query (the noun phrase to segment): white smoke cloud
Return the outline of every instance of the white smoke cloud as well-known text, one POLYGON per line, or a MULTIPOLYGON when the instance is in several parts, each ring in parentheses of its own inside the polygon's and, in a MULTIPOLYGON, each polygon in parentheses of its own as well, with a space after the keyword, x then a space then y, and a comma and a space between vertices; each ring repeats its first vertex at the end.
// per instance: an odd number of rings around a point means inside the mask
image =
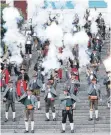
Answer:
POLYGON ((20 44, 21 43, 23 51, 24 51, 25 47, 24 49, 25 38, 20 32, 18 28, 18 27, 17 23, 23 18, 20 15, 19 11, 16 8, 12 7, 6 7, 3 11, 3 17, 4 21, 6 21, 5 25, 4 26, 7 30, 7 32, 6 32, 3 40, 8 47, 10 51, 11 49, 12 55, 11 62, 12 60, 17 62, 19 65, 22 61, 22 59, 20 55, 20 49, 18 49, 18 47, 20 44))
POLYGON ((91 33, 97 34, 98 30, 97 23, 94 21, 92 21, 91 28, 91 33))
POLYGON ((111 56, 110 56, 105 60, 103 62, 106 69, 106 71, 110 71, 111 73, 111 56))
POLYGON ((59 26, 54 23, 52 23, 50 27, 47 27, 46 31, 46 35, 47 39, 49 39, 55 46, 59 47, 63 46, 62 42, 63 36, 63 32, 60 26, 59 26))

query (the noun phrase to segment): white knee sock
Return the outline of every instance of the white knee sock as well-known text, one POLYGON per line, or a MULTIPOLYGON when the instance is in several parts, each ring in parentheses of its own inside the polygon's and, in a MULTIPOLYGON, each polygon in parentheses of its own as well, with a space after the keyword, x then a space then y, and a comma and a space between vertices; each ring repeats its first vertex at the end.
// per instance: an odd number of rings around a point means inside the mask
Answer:
POLYGON ((95 113, 97 119, 98 117, 98 110, 95 110, 95 113))
POLYGON ((53 119, 55 119, 56 115, 55 113, 52 113, 53 119))
POLYGON ((110 103, 107 103, 108 107, 109 109, 110 107, 110 103))
POLYGON ((49 113, 46 113, 46 116, 48 120, 49 118, 49 113))
POLYGON ((13 112, 13 120, 15 117, 15 112, 13 112))
POLYGON ((62 127, 63 131, 65 131, 66 125, 66 123, 62 123, 62 127))
POLYGON ((34 121, 31 121, 31 130, 34 130, 34 121))
POLYGON ((44 82, 42 89, 44 92, 45 90, 45 84, 44 82))
POLYGON ((40 108, 40 101, 38 101, 38 108, 40 108))
POLYGON ((28 122, 25 121, 25 126, 27 132, 28 130, 28 122))
POLYGON ((74 123, 70 123, 71 130, 74 130, 74 123))
POLYGON ((93 112, 93 111, 90 111, 90 117, 92 120, 93 112))
POLYGON ((29 54, 29 57, 32 58, 32 54, 29 54))
POLYGON ((5 112, 6 119, 8 119, 8 112, 5 112))
POLYGON ((73 105, 74 110, 76 106, 76 101, 73 105))

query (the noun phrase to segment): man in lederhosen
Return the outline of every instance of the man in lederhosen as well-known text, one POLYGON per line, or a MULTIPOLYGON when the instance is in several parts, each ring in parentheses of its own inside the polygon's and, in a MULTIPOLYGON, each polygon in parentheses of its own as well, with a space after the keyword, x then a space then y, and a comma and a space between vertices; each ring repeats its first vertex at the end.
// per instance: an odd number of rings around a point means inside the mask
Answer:
POLYGON ((33 77, 30 81, 28 85, 28 88, 33 91, 33 95, 35 95, 37 99, 38 103, 38 110, 40 110, 40 90, 42 86, 42 79, 41 81, 38 75, 33 75, 33 77))
POLYGON ((20 102, 25 105, 25 114, 24 112, 25 116, 25 129, 24 133, 28 133, 29 131, 29 118, 30 116, 31 124, 31 133, 34 133, 34 110, 36 110, 37 106, 37 101, 36 97, 32 94, 32 91, 28 89, 26 93, 24 93, 24 95, 19 99, 19 103, 20 102))
POLYGON ((95 109, 96 120, 98 121, 99 120, 98 113, 98 103, 99 97, 101 101, 102 99, 101 98, 100 85, 97 84, 97 81, 95 77, 94 79, 93 77, 92 82, 89 87, 88 91, 90 106, 90 116, 89 121, 93 120, 93 109, 95 109))
POLYGON ((13 84, 12 80, 10 80, 9 83, 6 88, 3 96, 3 102, 5 102, 6 107, 5 105, 6 110, 5 114, 6 115, 5 118, 6 116, 5 121, 6 123, 8 120, 8 115, 9 107, 11 106, 13 114, 13 123, 15 120, 15 101, 17 98, 17 96, 15 88, 13 84))
POLYGON ((90 57, 91 58, 90 62, 92 66, 96 72, 99 70, 99 65, 101 62, 101 58, 99 53, 94 49, 90 57))
MULTIPOLYGON (((76 79, 76 74, 72 72, 71 74, 71 78, 66 82, 67 87, 68 85, 69 93, 71 94, 75 94, 73 95, 77 96, 77 92, 78 92, 80 86, 80 82, 76 79)), ((76 102, 74 102, 73 106, 74 110, 76 106, 76 102)))
POLYGON ((55 99, 57 96, 56 92, 54 88, 51 84, 51 82, 48 82, 45 90, 45 97, 44 95, 45 105, 46 117, 46 121, 47 121, 51 120, 49 118, 49 109, 51 108, 52 111, 53 121, 56 121, 56 117, 55 106, 55 99))
POLYGON ((71 133, 74 133, 74 129, 73 116, 73 105, 76 100, 77 100, 76 96, 74 96, 74 95, 69 93, 68 88, 69 87, 65 87, 64 89, 64 93, 60 95, 59 100, 61 101, 62 115, 62 132, 60 133, 65 133, 66 122, 67 116, 68 116, 70 124, 71 129, 71 133))

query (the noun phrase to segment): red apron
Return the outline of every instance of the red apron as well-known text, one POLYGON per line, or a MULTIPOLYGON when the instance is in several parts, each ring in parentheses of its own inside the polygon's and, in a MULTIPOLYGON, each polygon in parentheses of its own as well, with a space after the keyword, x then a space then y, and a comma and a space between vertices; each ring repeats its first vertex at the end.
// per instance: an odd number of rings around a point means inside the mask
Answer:
POLYGON ((58 71, 58 75, 59 79, 62 79, 62 69, 59 69, 58 71))
POLYGON ((2 73, 5 75, 5 84, 9 84, 8 83, 10 79, 10 75, 7 69, 4 69, 2 73))
POLYGON ((27 88, 27 85, 26 81, 21 80, 23 81, 19 80, 17 82, 16 92, 17 90, 17 95, 20 96, 22 95, 21 91, 21 87, 23 88, 24 92, 25 92, 27 88), (21 85, 22 83, 22 86, 21 85))

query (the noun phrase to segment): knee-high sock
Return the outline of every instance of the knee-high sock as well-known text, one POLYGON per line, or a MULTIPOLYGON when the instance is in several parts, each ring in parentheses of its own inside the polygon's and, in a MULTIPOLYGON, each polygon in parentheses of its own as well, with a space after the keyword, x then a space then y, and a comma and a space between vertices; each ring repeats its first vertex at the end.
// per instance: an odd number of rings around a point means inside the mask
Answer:
POLYGON ((32 58, 32 54, 30 54, 29 57, 32 58))
POLYGON ((15 112, 13 112, 13 120, 15 117, 15 112))
POLYGON ((110 103, 107 103, 108 107, 109 109, 110 107, 110 103))
POLYGON ((40 108, 40 101, 38 101, 38 108, 40 108))
POLYGON ((65 132, 66 124, 66 123, 62 123, 62 128, 65 132))
POLYGON ((92 120, 93 115, 93 111, 90 110, 90 117, 92 120))
POLYGON ((55 119, 56 115, 55 113, 52 113, 53 119, 55 119))
POLYGON ((31 130, 34 130, 34 121, 31 121, 31 130))
POLYGON ((74 109, 76 106, 76 101, 73 105, 74 109))
POLYGON ((5 116, 7 120, 8 118, 8 112, 5 112, 5 116))
POLYGON ((27 126, 29 126, 28 123, 29 125, 28 121, 25 121, 25 127, 27 132, 29 127, 27 126))
POLYGON ((46 113, 46 116, 48 120, 49 118, 49 113, 50 112, 46 113))
POLYGON ((95 110, 95 113, 97 119, 98 117, 98 110, 95 110))
POLYGON ((71 130, 74 130, 74 123, 70 123, 71 130))

